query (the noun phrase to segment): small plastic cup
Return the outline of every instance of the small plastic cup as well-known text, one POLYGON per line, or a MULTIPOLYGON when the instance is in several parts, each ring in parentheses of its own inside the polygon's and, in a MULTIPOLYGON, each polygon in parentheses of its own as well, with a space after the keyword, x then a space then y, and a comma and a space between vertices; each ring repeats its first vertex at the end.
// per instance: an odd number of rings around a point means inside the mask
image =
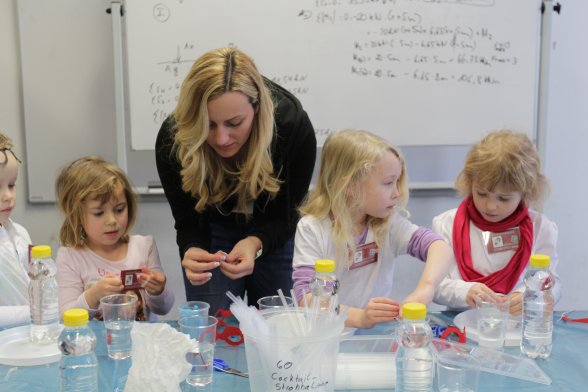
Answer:
POLYGON ((479 377, 480 363, 478 360, 467 353, 457 351, 447 350, 437 356, 436 360, 437 366, 437 383, 438 391, 449 392, 477 391, 479 377))
POLYGON ((189 316, 191 317, 180 318, 179 323, 180 331, 194 339, 192 350, 186 354, 186 359, 192 366, 191 372, 186 379, 186 383, 193 386, 202 387, 211 383, 213 376, 213 362, 216 339, 216 328, 218 320, 212 316, 189 316))
POLYGON ((131 331, 135 320, 137 297, 133 295, 125 294, 116 294, 103 297, 100 301, 106 332, 108 356, 113 359, 118 360, 129 358, 132 354, 132 348, 131 331))
MULTIPOLYGON (((272 309, 277 309, 284 308, 284 305, 279 295, 274 296, 266 296, 261 298, 257 301, 259 310, 272 309)), ((294 308, 294 303, 292 297, 285 297, 286 304, 287 304, 286 308, 294 308)))
POLYGON ((186 317, 195 316, 208 316, 209 314, 210 305, 206 302, 202 301, 188 301, 188 302, 179 306, 179 319, 186 317))
POLYGON ((510 300, 508 296, 503 295, 499 295, 500 299, 496 302, 485 298, 479 298, 476 300, 477 316, 477 322, 478 342, 480 346, 492 348, 500 348, 504 346, 507 323, 509 319, 509 312, 510 300))

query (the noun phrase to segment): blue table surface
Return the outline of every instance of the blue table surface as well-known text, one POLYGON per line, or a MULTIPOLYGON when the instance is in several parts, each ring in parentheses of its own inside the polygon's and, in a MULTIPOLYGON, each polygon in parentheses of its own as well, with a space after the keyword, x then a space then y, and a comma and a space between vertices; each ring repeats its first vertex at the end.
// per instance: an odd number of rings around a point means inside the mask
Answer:
MULTIPOLYGON (((482 372, 480 376, 479 392, 502 391, 575 392, 588 391, 588 324, 570 323, 561 320, 561 312, 556 312, 554 319, 554 342, 552 355, 547 360, 537 360, 538 364, 553 381, 550 386, 482 372)), ((59 391, 59 375, 58 362, 46 365, 16 367, 0 365, 0 391, 59 391)), ((91 322, 91 326, 98 338, 96 353, 100 362, 99 391, 123 391, 127 373, 131 365, 131 360, 115 361, 107 357, 105 341, 105 330, 102 322, 91 322)), ((215 371, 212 385, 199 389, 183 384, 181 390, 216 391, 250 391, 249 379, 215 371)), ((232 347, 223 342, 217 342, 215 357, 224 359, 230 366, 240 370, 247 371, 244 346, 232 347)), ((374 329, 358 331, 361 335, 379 335, 393 333, 396 326, 392 323, 378 326, 374 329)), ((456 312, 440 312, 432 315, 450 324, 456 312)), ((506 347, 505 352, 514 355, 520 355, 519 347, 506 347)), ((573 312, 570 317, 588 317, 588 312, 573 312)), ((174 326, 178 325, 174 322, 170 322, 174 326)))

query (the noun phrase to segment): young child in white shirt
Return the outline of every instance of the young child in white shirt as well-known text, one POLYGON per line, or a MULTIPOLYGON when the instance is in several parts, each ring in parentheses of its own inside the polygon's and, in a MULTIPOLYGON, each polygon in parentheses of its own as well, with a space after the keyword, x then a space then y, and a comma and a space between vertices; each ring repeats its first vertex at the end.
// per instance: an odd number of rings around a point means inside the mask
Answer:
POLYGON ((16 200, 16 185, 20 161, 12 150, 12 143, 6 135, 0 133, 0 327, 22 323, 30 321, 30 313, 28 295, 28 286, 29 280, 28 276, 29 248, 31 244, 31 239, 26 229, 12 220, 10 216, 15 206, 16 200))
POLYGON ((84 157, 74 161, 60 172, 56 182, 57 203, 65 216, 60 232, 61 247, 56 256, 60 314, 71 308, 84 308, 89 310, 91 317, 100 316, 99 305, 102 297, 112 294, 127 292, 130 287, 137 297, 137 320, 154 320, 155 314, 166 315, 174 304, 174 293, 167 288, 155 241, 152 236, 129 235, 137 214, 137 203, 136 196, 124 172, 116 166, 98 157, 84 157), (130 270, 133 274, 125 275, 125 279, 130 276, 130 285, 121 280, 121 273, 130 270))
POLYGON ((303 303, 303 295, 310 293, 309 282, 314 273, 314 262, 319 259, 332 259, 336 261, 336 274, 340 284, 338 295, 339 303, 349 311, 345 326, 359 328, 371 328, 377 323, 391 321, 399 316, 400 304, 391 297, 395 258, 404 254, 409 254, 427 263, 416 288, 403 302, 415 302, 428 303, 432 300, 435 288, 448 272, 451 258, 451 249, 444 240, 429 229, 412 224, 403 214, 408 198, 408 192, 405 162, 399 150, 381 138, 368 132, 347 130, 330 134, 323 146, 319 176, 316 187, 300 210, 302 217, 297 226, 293 263, 293 279, 297 300, 303 303))
MULTIPOLYGON (((498 301, 497 293, 510 295, 510 314, 519 315, 522 310, 522 294, 525 288, 523 279, 531 254, 540 253, 551 257, 550 269, 559 281, 555 272, 558 262, 556 251, 557 226, 543 215, 530 208, 540 204, 547 190, 547 180, 542 172, 538 153, 531 141, 525 134, 503 130, 491 133, 473 146, 467 155, 464 167, 456 181, 456 190, 465 197, 458 208, 447 211, 434 218, 432 227, 452 245, 454 252, 453 264, 449 274, 436 291, 435 302, 457 311, 476 306, 476 299, 480 297, 498 301)), ((554 290, 555 301, 560 298, 560 286, 556 284, 554 290)))

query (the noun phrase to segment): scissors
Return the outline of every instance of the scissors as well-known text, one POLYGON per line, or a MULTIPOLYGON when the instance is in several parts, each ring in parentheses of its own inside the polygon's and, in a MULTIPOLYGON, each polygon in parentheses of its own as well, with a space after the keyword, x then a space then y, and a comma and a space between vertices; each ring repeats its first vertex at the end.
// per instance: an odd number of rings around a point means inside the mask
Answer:
POLYGON ((223 359, 218 358, 214 358, 213 362, 213 366, 215 370, 224 372, 232 374, 243 377, 248 378, 248 373, 237 370, 230 367, 228 365, 223 359))

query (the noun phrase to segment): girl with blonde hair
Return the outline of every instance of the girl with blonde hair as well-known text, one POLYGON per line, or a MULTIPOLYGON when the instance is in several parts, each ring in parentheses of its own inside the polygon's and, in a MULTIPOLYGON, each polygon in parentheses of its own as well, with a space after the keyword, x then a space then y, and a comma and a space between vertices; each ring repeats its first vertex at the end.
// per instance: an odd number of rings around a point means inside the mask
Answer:
MULTIPOLYGON (((451 309, 465 309, 475 307, 477 298, 500 300, 496 293, 508 294, 510 298, 510 312, 517 316, 522 310, 523 279, 531 254, 538 253, 549 255, 551 259, 551 269, 554 274, 558 263, 556 251, 557 226, 543 215, 532 208, 540 206, 547 189, 547 180, 542 172, 539 155, 531 140, 525 134, 502 130, 491 133, 472 146, 466 157, 464 166, 456 181, 456 187, 460 194, 465 197, 458 208, 447 211, 434 218, 433 229, 440 234, 452 245, 455 255, 449 275, 443 281, 436 292, 435 302, 446 305, 451 309)), ((556 302, 560 296, 559 284, 554 289, 556 302)))
POLYGON ((224 293, 228 290, 242 296, 247 289, 249 303, 255 303, 259 297, 275 294, 278 287, 288 291, 291 287, 292 239, 298 218, 297 208, 308 191, 316 156, 316 138, 311 122, 297 99, 289 92, 261 75, 250 57, 236 48, 222 48, 207 52, 195 62, 182 84, 177 105, 171 116, 163 124, 156 140, 156 160, 159 176, 174 217, 180 255, 184 269, 184 283, 188 300, 202 300, 210 303, 211 311, 229 306, 230 302, 224 293))
POLYGON ((347 327, 370 328, 376 323, 394 320, 399 316, 399 303, 391 298, 395 258, 403 254, 409 254, 427 263, 415 290, 404 301, 428 303, 432 300, 435 287, 448 272, 451 251, 446 243, 429 229, 412 224, 407 218, 406 207, 408 195, 405 161, 399 150, 381 138, 371 133, 363 131, 345 130, 328 135, 322 150, 321 164, 317 186, 301 209, 302 217, 297 227, 293 263, 293 278, 297 301, 303 301, 304 295, 309 295, 309 282, 314 272, 314 262, 319 259, 333 259, 336 263, 336 274, 340 282, 339 301, 348 311, 347 327))
POLYGON ((99 316, 100 299, 105 296, 132 290, 138 298, 137 320, 155 320, 155 314, 166 315, 174 304, 174 293, 168 289, 155 242, 153 236, 130 235, 137 213, 137 200, 131 185, 124 172, 118 167, 98 157, 89 156, 75 160, 61 170, 56 181, 56 190, 58 205, 65 218, 60 230, 61 245, 56 256, 60 314, 71 308, 83 308, 89 310, 91 317, 99 316), (127 272, 136 276, 129 285, 121 279, 127 272))

